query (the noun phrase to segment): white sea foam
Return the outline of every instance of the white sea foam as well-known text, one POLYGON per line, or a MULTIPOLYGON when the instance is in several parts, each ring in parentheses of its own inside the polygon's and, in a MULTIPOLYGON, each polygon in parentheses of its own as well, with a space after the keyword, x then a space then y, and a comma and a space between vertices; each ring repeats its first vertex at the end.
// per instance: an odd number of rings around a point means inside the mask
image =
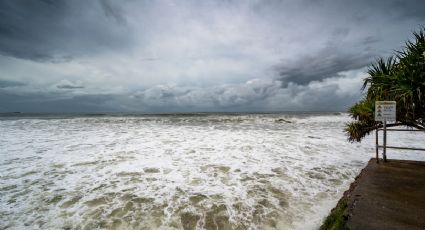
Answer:
MULTIPOLYGON (((374 138, 368 137, 362 143, 350 144, 343 132, 344 123, 350 120, 346 114, 321 115, 308 115, 252 114, 254 115, 135 116, 55 118, 5 119, 0 120, 0 228, 23 229, 93 228, 122 229, 178 229, 195 227, 199 229, 223 228, 246 229, 316 229, 324 218, 369 159, 374 156, 374 138)), ((424 147, 423 133, 389 133, 389 144, 424 147)), ((425 160, 424 153, 389 150, 388 157, 395 158, 425 160)))

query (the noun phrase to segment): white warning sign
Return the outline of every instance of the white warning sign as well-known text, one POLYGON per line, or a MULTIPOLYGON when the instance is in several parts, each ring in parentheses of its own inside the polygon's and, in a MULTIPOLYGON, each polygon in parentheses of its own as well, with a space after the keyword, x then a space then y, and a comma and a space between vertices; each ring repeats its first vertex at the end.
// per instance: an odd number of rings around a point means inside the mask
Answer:
POLYGON ((375 104, 375 121, 396 121, 396 102, 394 101, 376 101, 375 104))

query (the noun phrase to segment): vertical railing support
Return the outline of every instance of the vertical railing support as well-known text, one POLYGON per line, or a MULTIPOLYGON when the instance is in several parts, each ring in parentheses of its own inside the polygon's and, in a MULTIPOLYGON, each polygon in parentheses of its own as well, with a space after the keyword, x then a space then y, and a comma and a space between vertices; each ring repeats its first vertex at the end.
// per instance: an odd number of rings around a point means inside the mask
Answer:
POLYGON ((383 133, 383 158, 384 162, 387 162, 386 151, 386 141, 387 135, 386 124, 386 120, 384 120, 383 125, 383 130, 384 128, 383 133))
POLYGON ((379 163, 379 149, 378 145, 379 147, 378 138, 378 132, 379 128, 377 128, 376 131, 375 136, 376 134, 376 163, 379 163))

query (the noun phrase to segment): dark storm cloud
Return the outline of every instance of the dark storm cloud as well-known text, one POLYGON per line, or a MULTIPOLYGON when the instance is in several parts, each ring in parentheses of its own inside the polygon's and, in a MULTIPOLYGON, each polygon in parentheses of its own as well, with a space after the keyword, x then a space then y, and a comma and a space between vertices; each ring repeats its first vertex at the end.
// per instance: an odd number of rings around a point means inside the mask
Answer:
POLYGON ((61 95, 51 93, 18 95, 16 94, 0 91, 0 112, 51 112, 55 113, 70 112, 117 112, 121 108, 116 105, 111 106, 107 103, 113 100, 114 96, 112 95, 86 95, 74 96, 66 98, 57 98, 61 95))
POLYGON ((372 36, 368 36, 366 37, 365 38, 361 40, 361 43, 367 47, 368 49, 368 47, 366 46, 371 45, 380 41, 381 40, 376 37, 372 36))
MULTIPOLYGON (((425 6, 425 1, 405 0, 395 0, 391 1, 385 1, 383 2, 384 5, 382 9, 382 10, 387 12, 389 14, 394 14, 398 19, 403 20, 407 18, 417 19, 421 20, 425 20, 425 16, 424 12, 425 6)), ((382 3, 381 1, 377 1, 381 3, 382 3)))
POLYGON ((126 19, 122 11, 118 6, 118 4, 116 4, 116 1, 106 0, 100 0, 100 3, 106 16, 108 17, 112 17, 117 23, 124 25, 126 24, 126 19))
POLYGON ((422 13, 425 8, 425 1, 419 0, 387 0, 383 1, 379 0, 358 0, 354 1, 348 0, 341 0, 337 1, 333 0, 306 0, 305 3, 311 3, 316 7, 326 7, 333 11, 337 15, 341 17, 352 17, 364 22, 371 18, 385 17, 389 19, 406 20, 412 19, 417 20, 425 20, 425 14, 422 13), (340 9, 336 13, 334 9, 340 9))
POLYGON ((277 70, 280 76, 280 80, 283 82, 283 86, 286 87, 288 82, 292 82, 303 85, 307 84, 312 81, 317 81, 332 77, 338 76, 338 73, 345 71, 359 69, 368 66, 373 59, 377 57, 377 54, 363 53, 362 52, 344 53, 339 47, 327 47, 310 56, 299 57, 291 62, 283 64, 277 67, 277 70))
POLYGON ((79 85, 64 84, 61 84, 56 86, 58 89, 83 89, 86 87, 79 85))
MULTIPOLYGON (((383 36, 383 31, 388 31, 397 30, 402 25, 412 21, 417 23, 411 23, 411 31, 424 25, 425 16, 424 12, 425 8, 425 1, 408 0, 408 1, 391 0, 387 1, 376 1, 362 0, 358 1, 306 0, 314 5, 321 14, 326 14, 333 15, 334 24, 338 24, 337 20, 347 21, 346 27, 337 28, 329 33, 326 45, 317 51, 313 51, 306 55, 302 55, 294 56, 292 60, 277 65, 276 69, 280 77, 278 79, 282 80, 282 86, 286 87, 289 82, 305 85, 312 81, 315 81, 337 76, 339 72, 357 69, 362 69, 370 65, 371 62, 380 56, 386 55, 399 47, 387 47, 388 50, 384 53, 381 46, 393 38, 383 36), (369 35, 363 29, 365 25, 377 31, 368 31, 369 35), (346 40, 354 35, 356 39, 346 40)), ((316 39, 313 34, 310 40, 303 41, 307 43, 316 39)), ((400 42, 405 41, 409 33, 400 42)), ((283 5, 286 3, 279 2, 278 5, 283 5)), ((331 22, 328 26, 332 26, 331 22)))
POLYGON ((15 81, 1 80, 0 78, 0 88, 16 87, 25 85, 24 83, 15 81))
POLYGON ((197 1, 191 0, 171 1, 55 0, 0 0, 0 111, 20 111, 59 112, 82 111, 141 111, 145 112, 190 111, 226 111, 343 110, 361 97, 360 88, 366 66, 377 57, 390 55, 394 50, 402 47, 404 41, 425 22, 425 1, 419 0, 357 0, 302 0, 298 1, 282 0, 234 1, 209 0, 197 1))
POLYGON ((118 51, 131 44, 131 33, 125 25, 125 20, 116 6, 107 1, 86 1, 76 0, 71 1, 59 0, 55 1, 45 0, 1 0, 0 5, 0 53, 8 56, 39 61, 48 61, 59 62, 68 61, 77 56, 90 56, 106 50, 114 50, 118 51))

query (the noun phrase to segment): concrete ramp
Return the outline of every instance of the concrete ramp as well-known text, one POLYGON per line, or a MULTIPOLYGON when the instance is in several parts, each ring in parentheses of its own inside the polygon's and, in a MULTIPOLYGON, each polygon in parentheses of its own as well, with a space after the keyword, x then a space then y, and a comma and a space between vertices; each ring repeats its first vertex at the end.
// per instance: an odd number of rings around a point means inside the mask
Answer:
POLYGON ((390 160, 385 164, 382 160, 378 165, 375 159, 371 159, 366 167, 354 183, 352 190, 345 194, 348 199, 348 220, 346 226, 352 229, 383 229, 387 230, 392 229, 418 229, 425 230, 425 162, 398 160, 390 160))

